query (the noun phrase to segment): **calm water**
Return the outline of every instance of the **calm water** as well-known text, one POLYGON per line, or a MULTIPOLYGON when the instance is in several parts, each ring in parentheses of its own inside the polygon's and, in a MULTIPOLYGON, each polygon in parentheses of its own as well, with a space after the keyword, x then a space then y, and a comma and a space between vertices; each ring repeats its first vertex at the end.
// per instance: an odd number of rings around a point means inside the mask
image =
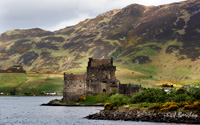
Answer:
POLYGON ((131 125, 175 125, 173 124, 158 123, 138 122, 117 121, 97 120, 89 120, 82 117, 95 113, 102 109, 104 108, 102 107, 65 107, 43 106, 39 106, 40 104, 49 102, 51 100, 56 98, 60 99, 62 97, 0 97, 0 125, 131 125))

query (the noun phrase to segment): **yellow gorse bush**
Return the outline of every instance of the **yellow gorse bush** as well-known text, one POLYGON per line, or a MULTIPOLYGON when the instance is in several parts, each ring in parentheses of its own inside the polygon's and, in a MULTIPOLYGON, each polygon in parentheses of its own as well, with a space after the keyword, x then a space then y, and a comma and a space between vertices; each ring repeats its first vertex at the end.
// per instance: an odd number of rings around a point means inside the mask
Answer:
POLYGON ((82 101, 86 100, 86 95, 82 95, 80 98, 80 101, 82 101))
POLYGON ((82 95, 81 97, 76 99, 76 103, 77 102, 85 101, 86 99, 86 95, 82 95))
POLYGON ((171 105, 177 105, 177 103, 175 102, 167 102, 161 106, 164 107, 169 107, 171 105))
POLYGON ((151 110, 160 111, 166 112, 169 111, 176 111, 180 109, 181 110, 188 110, 196 112, 200 112, 200 102, 198 101, 192 103, 184 102, 179 103, 173 102, 166 102, 166 103, 162 105, 160 104, 156 104, 150 108, 151 110))
POLYGON ((113 104, 109 103, 105 103, 104 105, 104 109, 108 110, 112 110, 114 106, 113 104))

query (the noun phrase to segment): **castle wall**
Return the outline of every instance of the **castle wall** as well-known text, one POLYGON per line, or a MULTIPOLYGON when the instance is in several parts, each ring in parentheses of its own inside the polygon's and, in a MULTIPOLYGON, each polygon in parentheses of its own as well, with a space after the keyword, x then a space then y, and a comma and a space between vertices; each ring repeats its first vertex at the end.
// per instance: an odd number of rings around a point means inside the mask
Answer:
POLYGON ((87 79, 98 80, 102 81, 103 80, 107 80, 105 79, 110 80, 114 80, 116 79, 115 76, 116 67, 114 66, 111 66, 107 67, 87 67, 87 79))
POLYGON ((96 94, 104 92, 106 92, 110 93, 114 91, 114 90, 117 91, 118 91, 118 85, 115 84, 117 84, 116 82, 113 86, 112 83, 104 83, 100 81, 88 81, 87 80, 86 85, 87 94, 96 94))
POLYGON ((64 84, 63 97, 63 101, 66 102, 74 101, 77 97, 78 98, 83 95, 86 94, 86 75, 80 75, 68 74, 64 74, 64 84))
POLYGON ((123 94, 129 97, 131 97, 134 93, 142 91, 144 89, 141 87, 134 87, 130 84, 120 84, 119 87, 119 94, 123 94))

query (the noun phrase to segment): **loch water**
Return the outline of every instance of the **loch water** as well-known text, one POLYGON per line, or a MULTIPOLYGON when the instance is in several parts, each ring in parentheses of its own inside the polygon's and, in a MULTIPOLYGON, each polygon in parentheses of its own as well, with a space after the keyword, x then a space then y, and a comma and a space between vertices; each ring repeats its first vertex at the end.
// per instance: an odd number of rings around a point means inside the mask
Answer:
MULTIPOLYGON (((55 106, 40 106, 40 104, 49 102, 49 101, 58 98, 56 99, 61 99, 61 97, 57 97, 53 96, 49 97, 15 97, 1 96, 0 99, 0 125, 176 125, 172 123, 161 123, 143 122, 123 121, 119 121, 97 120, 89 120, 83 117, 89 116, 87 115, 92 114, 93 114, 103 109, 103 107, 77 107, 55 106)), ((178 125, 182 125, 184 124, 180 124, 178 125)))

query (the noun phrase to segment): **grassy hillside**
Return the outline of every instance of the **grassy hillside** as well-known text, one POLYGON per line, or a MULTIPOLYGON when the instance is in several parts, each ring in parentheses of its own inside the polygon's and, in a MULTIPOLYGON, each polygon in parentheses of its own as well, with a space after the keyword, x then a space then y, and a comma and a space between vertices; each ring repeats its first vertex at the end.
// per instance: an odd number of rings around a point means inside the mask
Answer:
MULTIPOLYGON (((107 59, 114 57, 114 63, 117 67, 116 77, 123 83, 140 84, 145 87, 155 87, 166 83, 173 84, 178 87, 187 84, 196 86, 200 86, 200 75, 199 71, 200 63, 200 28, 200 7, 199 9, 200 1, 198 0, 189 0, 183 2, 170 4, 159 6, 150 6, 150 7, 134 4, 128 6, 124 8, 107 12, 99 15, 95 18, 91 19, 87 19, 74 26, 64 28, 54 32, 46 31, 38 28, 23 30, 13 30, 0 34, 0 68, 7 68, 15 64, 19 64, 23 66, 26 71, 41 73, 59 73, 63 72, 74 73, 85 73, 85 69, 89 57, 107 59)), ((30 90, 38 93, 44 90, 42 89, 37 90, 33 88, 40 88, 37 86, 52 86, 46 90, 62 91, 53 87, 56 84, 62 88, 62 75, 48 79, 46 75, 34 75, 29 77, 27 73, 27 77, 23 75, 19 77, 19 80, 12 84, 4 82, 0 84, 7 91, 11 91, 15 87, 25 93, 25 90, 30 90), (32 88, 29 86, 35 86, 36 86, 32 88), (33 77, 33 80, 29 80, 33 77), (5 87, 12 86, 9 88, 5 87)), ((13 76, 11 77, 14 81, 18 79, 13 76)))
POLYGON ((49 74, 19 74, 21 73, 14 74, 11 73, 7 74, 0 74, 0 91, 4 92, 5 95, 10 94, 15 91, 15 94, 18 95, 31 94, 33 93, 37 95, 43 95, 41 94, 47 91, 49 91, 62 92, 63 88, 63 75, 49 74))

